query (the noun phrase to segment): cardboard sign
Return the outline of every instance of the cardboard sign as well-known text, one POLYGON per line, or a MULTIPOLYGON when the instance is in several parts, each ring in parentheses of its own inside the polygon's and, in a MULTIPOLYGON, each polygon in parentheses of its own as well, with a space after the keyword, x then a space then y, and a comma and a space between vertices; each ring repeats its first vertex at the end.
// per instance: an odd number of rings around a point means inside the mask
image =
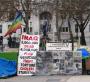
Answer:
POLYGON ((21 37, 20 46, 19 50, 18 63, 18 70, 17 74, 20 75, 31 75, 35 74, 36 70, 36 51, 39 51, 39 36, 38 35, 34 35, 22 34, 21 37))
POLYGON ((61 50, 70 50, 71 52, 72 48, 72 44, 70 43, 46 43, 46 51, 61 50))

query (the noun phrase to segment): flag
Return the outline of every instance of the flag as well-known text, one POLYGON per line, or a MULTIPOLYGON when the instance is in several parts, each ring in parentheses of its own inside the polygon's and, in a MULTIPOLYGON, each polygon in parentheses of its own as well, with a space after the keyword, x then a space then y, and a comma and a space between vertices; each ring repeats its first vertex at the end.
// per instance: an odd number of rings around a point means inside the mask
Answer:
POLYGON ((16 30, 21 28, 22 23, 22 19, 21 12, 18 12, 12 24, 9 28, 9 29, 4 36, 10 35, 15 32, 16 32, 16 30))

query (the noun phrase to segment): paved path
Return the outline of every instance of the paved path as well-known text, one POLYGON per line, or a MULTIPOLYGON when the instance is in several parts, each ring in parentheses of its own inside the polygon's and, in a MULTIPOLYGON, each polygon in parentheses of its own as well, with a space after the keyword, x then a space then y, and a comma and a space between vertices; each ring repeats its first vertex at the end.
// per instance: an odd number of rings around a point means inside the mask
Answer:
POLYGON ((90 75, 88 75, 84 76, 86 75, 74 76, 66 75, 68 76, 30 76, 32 77, 28 76, 17 76, 5 79, 0 79, 0 82, 90 82, 90 75))
POLYGON ((6 52, 18 52, 19 48, 8 48, 8 47, 3 50, 6 52))
POLYGON ((90 82, 90 75, 85 76, 83 75, 81 76, 74 76, 68 79, 66 82, 90 82))
POLYGON ((65 82, 71 77, 73 76, 30 76, 32 77, 28 76, 24 76, 26 77, 21 76, 17 76, 15 77, 4 79, 0 79, 0 82, 65 82))

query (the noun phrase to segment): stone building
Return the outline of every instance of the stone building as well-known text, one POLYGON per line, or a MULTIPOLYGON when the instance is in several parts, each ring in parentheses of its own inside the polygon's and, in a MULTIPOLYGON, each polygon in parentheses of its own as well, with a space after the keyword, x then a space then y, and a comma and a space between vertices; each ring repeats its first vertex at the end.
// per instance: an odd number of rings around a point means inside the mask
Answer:
MULTIPOLYGON (((57 26, 56 22, 57 24, 56 20, 57 22, 56 13, 56 5, 53 5, 57 3, 55 3, 51 2, 56 0, 32 0, 32 3, 36 4, 32 6, 34 8, 32 8, 33 10, 31 14, 30 21, 29 19, 29 23, 28 26, 29 24, 29 29, 31 34, 40 34, 41 38, 42 38, 44 30, 43 28, 46 22, 46 26, 47 25, 45 29, 48 36, 50 40, 50 42, 54 42, 57 41, 57 35, 56 24, 57 26)), ((67 19, 64 19, 64 21, 62 25, 62 26, 61 27, 62 20, 61 20, 59 16, 58 17, 58 27, 60 27, 61 26, 60 38, 61 38, 62 42, 64 42, 68 40, 70 40, 70 35, 68 25, 67 19)), ((8 29, 8 26, 12 24, 12 22, 4 22, 0 23, 0 36, 3 36, 8 29)), ((85 33, 86 39, 85 37, 87 44, 89 44, 90 46, 89 41, 90 43, 90 23, 88 23, 88 24, 84 32, 85 32, 85 33)), ((78 35, 78 37, 80 37, 80 33, 79 31, 77 35, 76 31, 75 33, 75 27, 76 25, 74 20, 72 20, 71 23, 71 25, 74 37, 76 37, 78 35)), ((25 32, 25 27, 23 26, 21 27, 23 28, 16 31, 18 32, 14 33, 13 33, 12 37, 20 37, 21 32, 25 32)), ((3 40, 3 44, 8 44, 8 42, 7 37, 4 37, 3 40)), ((59 4, 61 4, 60 1, 59 4)))

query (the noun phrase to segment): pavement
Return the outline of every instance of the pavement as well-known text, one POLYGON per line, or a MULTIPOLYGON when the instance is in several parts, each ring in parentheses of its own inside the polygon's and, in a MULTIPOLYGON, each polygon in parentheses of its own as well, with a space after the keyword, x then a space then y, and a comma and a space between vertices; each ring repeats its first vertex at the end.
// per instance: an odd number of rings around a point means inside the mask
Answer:
POLYGON ((90 82, 90 76, 88 75, 81 75, 77 76, 65 75, 61 76, 61 75, 58 76, 56 75, 52 76, 16 76, 4 79, 0 79, 0 82, 90 82))
POLYGON ((12 48, 6 47, 5 49, 4 47, 4 52, 18 52, 19 48, 12 48))
POLYGON ((74 76, 68 79, 66 82, 90 82, 90 75, 86 75, 88 76, 74 76))

